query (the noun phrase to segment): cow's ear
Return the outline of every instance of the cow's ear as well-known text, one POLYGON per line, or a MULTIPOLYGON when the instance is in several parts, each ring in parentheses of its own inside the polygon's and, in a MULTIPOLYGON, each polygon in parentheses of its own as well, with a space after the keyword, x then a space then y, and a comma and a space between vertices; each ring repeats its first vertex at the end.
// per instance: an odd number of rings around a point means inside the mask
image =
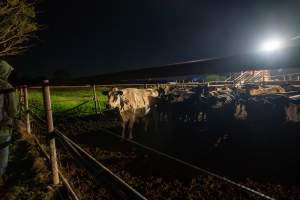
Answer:
POLYGON ((119 89, 116 87, 115 87, 110 90, 113 92, 117 92, 119 89))
POLYGON ((123 95, 123 91, 120 90, 118 91, 117 92, 118 95, 123 95))

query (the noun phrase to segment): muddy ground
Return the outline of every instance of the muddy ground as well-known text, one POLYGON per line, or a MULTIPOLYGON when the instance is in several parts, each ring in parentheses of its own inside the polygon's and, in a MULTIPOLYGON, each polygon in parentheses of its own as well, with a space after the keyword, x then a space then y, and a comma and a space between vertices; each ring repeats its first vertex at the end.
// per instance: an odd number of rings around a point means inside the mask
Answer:
POLYGON ((68 199, 67 191, 61 185, 56 187, 52 186, 52 177, 50 171, 49 164, 39 150, 33 138, 29 135, 25 133, 23 124, 20 121, 18 124, 18 132, 13 133, 12 143, 10 146, 10 153, 8 167, 6 172, 3 176, 1 181, 0 190, 0 199, 3 200, 55 200, 68 199))
MULTIPOLYGON (((159 127, 159 131, 155 131, 152 124, 149 133, 144 133, 142 125, 136 125, 134 130, 135 140, 142 143, 216 173, 248 186, 278 199, 300 199, 299 175, 299 158, 297 154, 299 150, 299 142, 295 139, 300 126, 291 124, 277 125, 266 125, 262 128, 252 124, 235 124, 226 129, 222 126, 196 123, 192 122, 171 124, 167 122, 162 122, 159 127)), ((259 199, 228 185, 210 176, 203 174, 139 148, 104 133, 101 129, 105 128, 120 133, 120 129, 115 112, 107 112, 101 115, 85 117, 67 118, 57 120, 56 123, 60 129, 82 146, 100 161, 105 164, 116 173, 150 199, 241 199, 259 199)))

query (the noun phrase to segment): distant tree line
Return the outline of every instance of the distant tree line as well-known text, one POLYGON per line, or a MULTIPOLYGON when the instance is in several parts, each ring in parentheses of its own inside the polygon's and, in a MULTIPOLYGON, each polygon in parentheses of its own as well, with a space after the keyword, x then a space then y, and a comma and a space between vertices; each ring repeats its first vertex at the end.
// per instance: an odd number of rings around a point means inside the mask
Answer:
POLYGON ((46 80, 50 80, 52 84, 58 84, 58 85, 70 83, 73 77, 71 73, 66 70, 60 69, 57 70, 53 72, 54 73, 48 76, 43 75, 39 76, 27 75, 19 74, 18 72, 14 71, 11 76, 10 78, 10 82, 14 85, 20 85, 24 84, 33 85, 41 85, 42 81, 48 79, 46 80))

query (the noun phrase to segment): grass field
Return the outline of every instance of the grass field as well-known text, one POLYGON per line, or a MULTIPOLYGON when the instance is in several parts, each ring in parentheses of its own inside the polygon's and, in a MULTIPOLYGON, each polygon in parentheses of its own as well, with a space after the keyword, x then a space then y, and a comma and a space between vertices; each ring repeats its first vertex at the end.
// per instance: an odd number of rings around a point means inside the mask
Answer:
MULTIPOLYGON (((52 108, 54 114, 56 115, 60 114, 65 115, 88 115, 95 114, 95 104, 93 100, 93 90, 90 86, 86 88, 51 88, 51 92, 52 108)), ((29 89, 29 101, 30 109, 35 112, 39 114, 43 114, 43 102, 42 89, 29 89)), ((97 87, 96 91, 98 102, 98 111, 102 112, 106 109, 107 96, 103 95, 101 89, 97 87)))

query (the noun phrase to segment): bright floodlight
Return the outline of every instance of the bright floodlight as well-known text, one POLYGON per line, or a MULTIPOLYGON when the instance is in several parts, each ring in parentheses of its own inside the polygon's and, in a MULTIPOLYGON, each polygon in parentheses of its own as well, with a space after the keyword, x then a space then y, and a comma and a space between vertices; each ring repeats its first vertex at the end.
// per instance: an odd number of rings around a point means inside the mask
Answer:
POLYGON ((282 46, 283 44, 281 40, 275 39, 271 39, 273 40, 269 40, 263 43, 261 47, 261 50, 264 51, 268 52, 277 50, 281 48, 282 48, 282 46))

